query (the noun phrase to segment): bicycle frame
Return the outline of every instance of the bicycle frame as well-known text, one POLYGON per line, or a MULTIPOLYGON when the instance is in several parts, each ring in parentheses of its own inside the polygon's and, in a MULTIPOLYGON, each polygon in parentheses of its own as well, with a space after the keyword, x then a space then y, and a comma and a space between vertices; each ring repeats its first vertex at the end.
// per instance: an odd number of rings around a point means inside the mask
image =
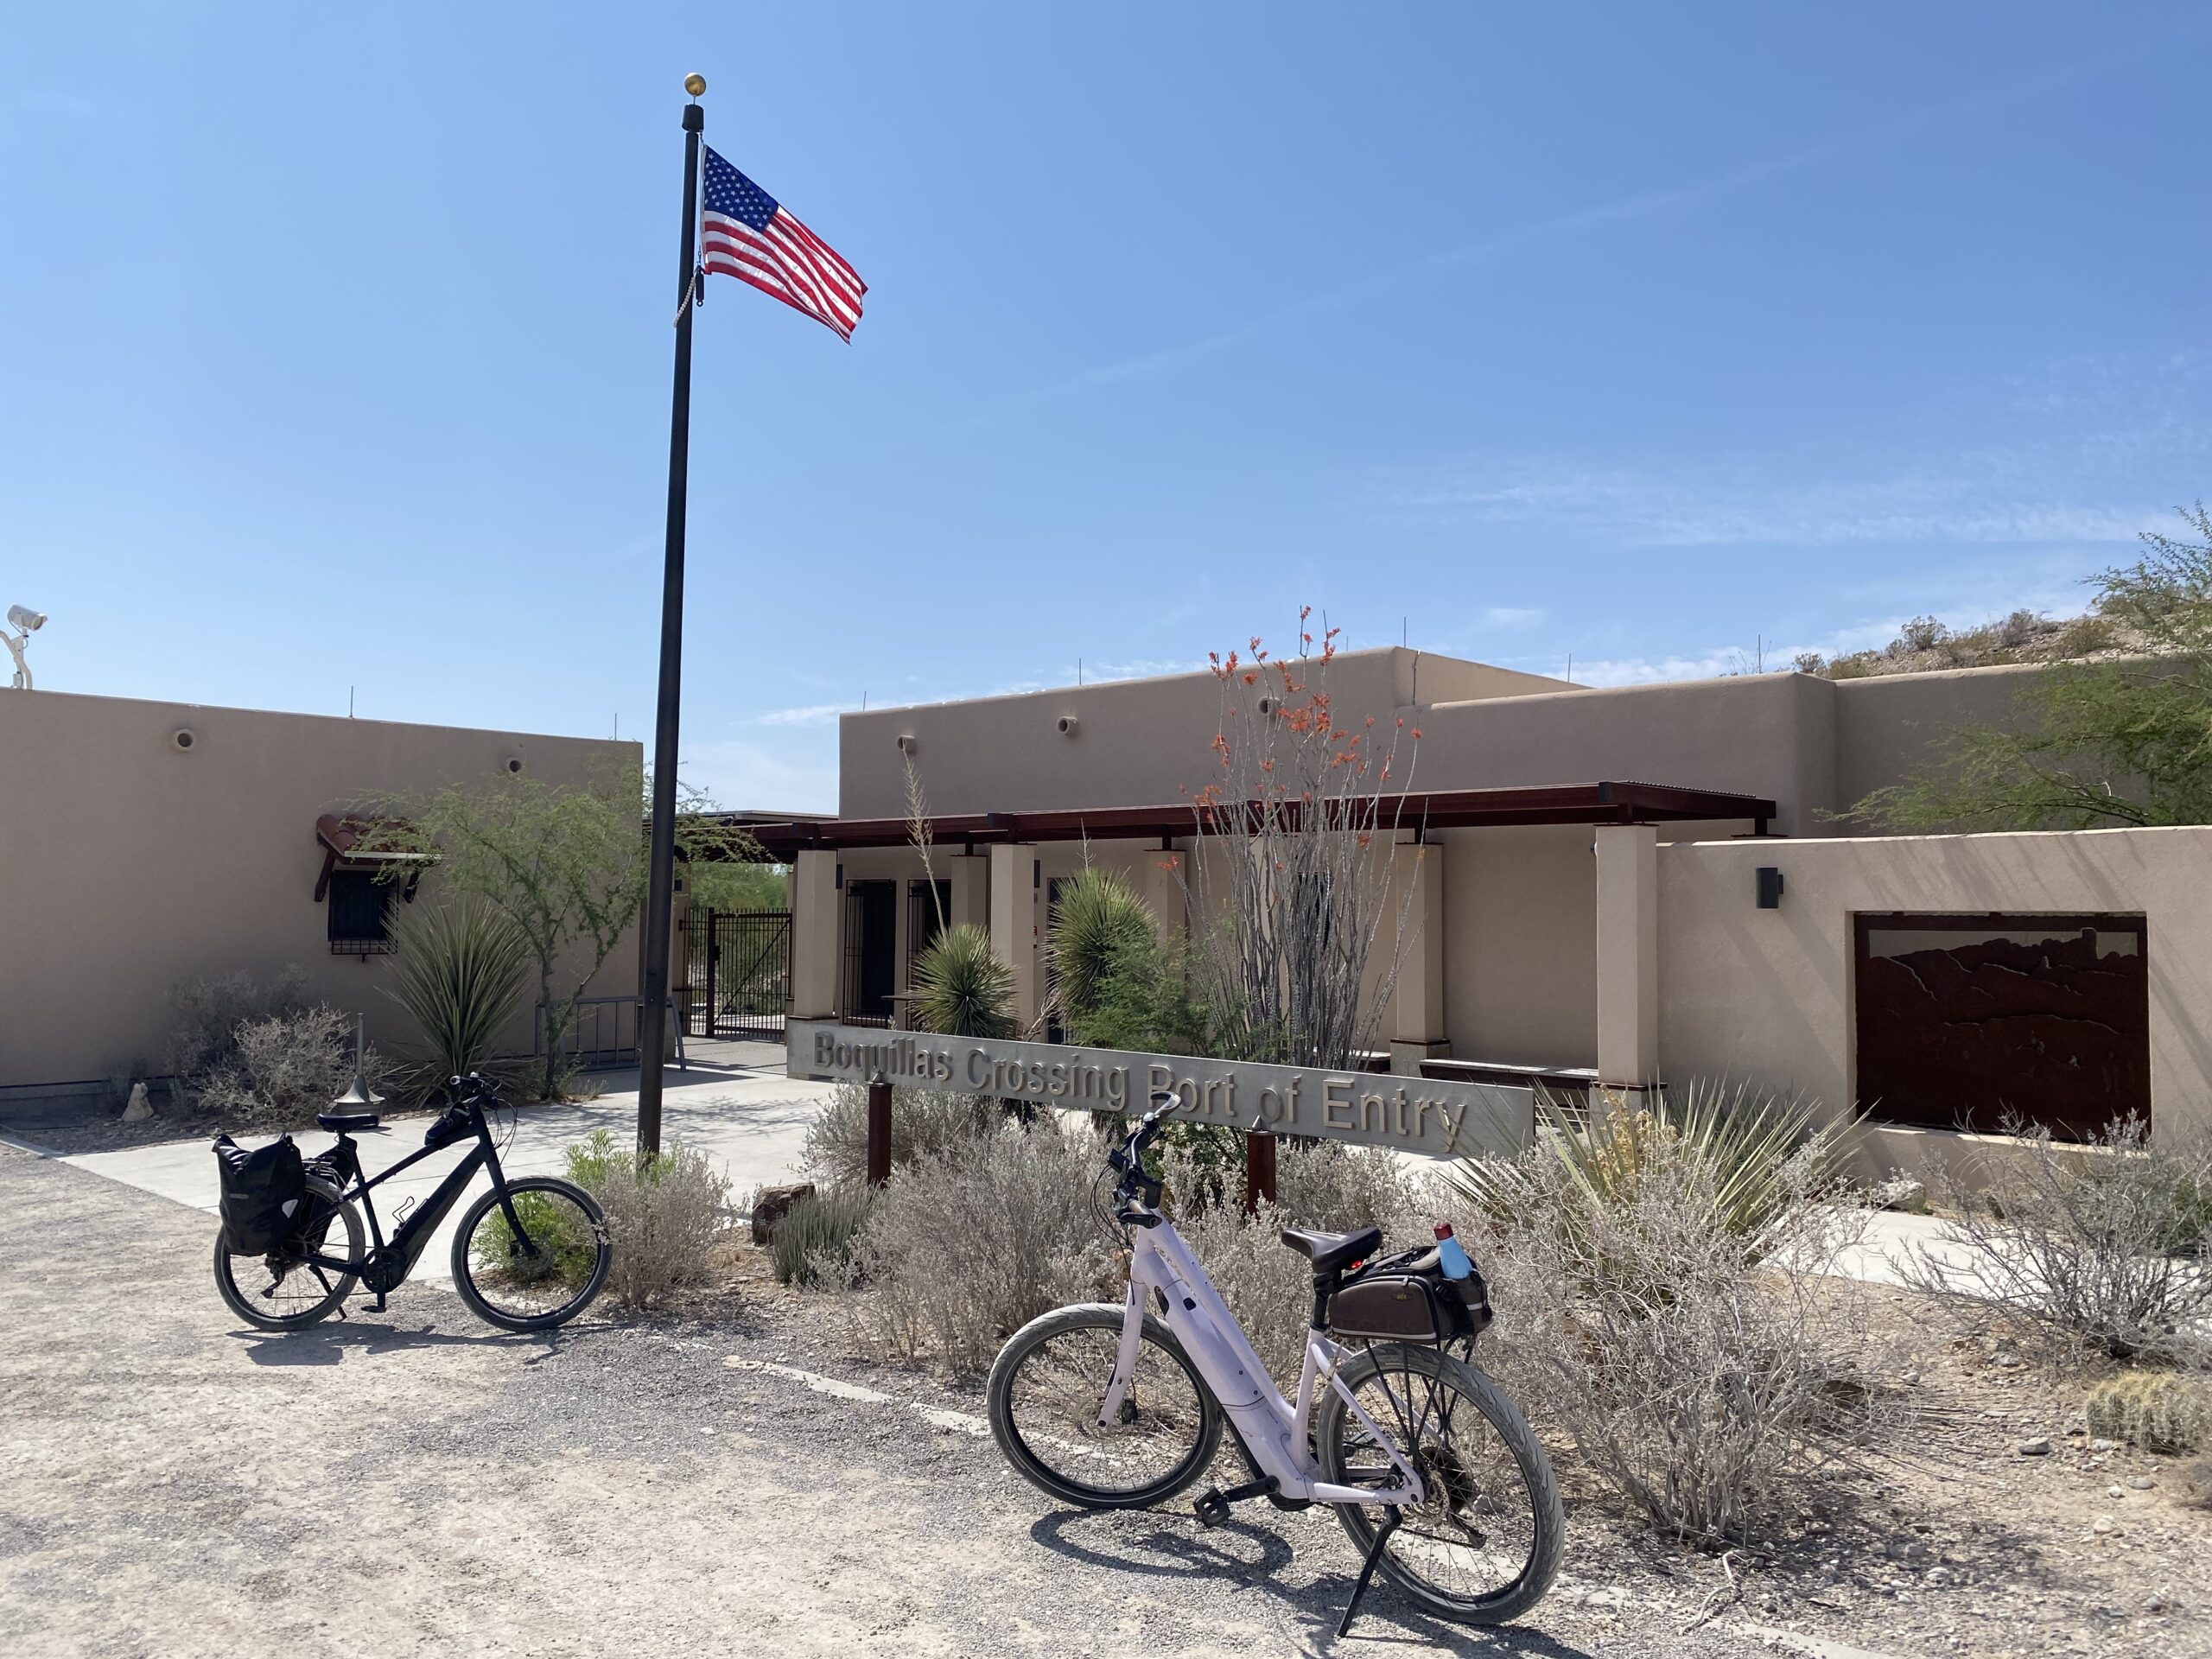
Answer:
POLYGON ((1157 1298, 1166 1323, 1221 1407, 1250 1458, 1281 1498, 1333 1504, 1405 1504, 1422 1502, 1426 1491, 1420 1474, 1343 1384, 1339 1374, 1343 1351, 1322 1332, 1310 1329, 1295 1402, 1285 1399, 1193 1254, 1163 1215, 1134 1205, 1128 1210, 1132 1249, 1127 1308, 1115 1368, 1100 1408, 1099 1427, 1111 1431, 1136 1366, 1147 1300, 1157 1298), (1335 1391, 1402 1478, 1388 1488, 1353 1487, 1323 1481, 1307 1430, 1320 1389, 1324 1384, 1335 1391))
POLYGON ((340 1201, 359 1199, 371 1233, 372 1247, 362 1262, 350 1262, 315 1252, 301 1259, 305 1265, 355 1274, 380 1299, 407 1280, 439 1224, 464 1194, 479 1170, 488 1168, 507 1225, 526 1250, 532 1248, 509 1197, 490 1128, 478 1100, 467 1102, 475 1143, 427 1198, 402 1218, 387 1242, 369 1193, 391 1178, 451 1146, 423 1147, 371 1178, 364 1174, 357 1146, 349 1135, 339 1132, 331 1154, 341 1173, 340 1201))

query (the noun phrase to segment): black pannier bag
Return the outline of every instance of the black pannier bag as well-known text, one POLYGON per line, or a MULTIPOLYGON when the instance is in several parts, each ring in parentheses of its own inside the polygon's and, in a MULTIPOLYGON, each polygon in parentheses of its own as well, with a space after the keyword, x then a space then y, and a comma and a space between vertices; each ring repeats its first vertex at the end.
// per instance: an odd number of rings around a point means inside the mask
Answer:
POLYGON ((1435 1249, 1380 1262, 1336 1290, 1330 1305, 1331 1332, 1339 1338, 1430 1345, 1475 1337, 1492 1319, 1485 1285, 1478 1270, 1457 1281, 1443 1274, 1435 1249))
POLYGON ((213 1147, 219 1162, 220 1218, 226 1247, 234 1255, 269 1254, 292 1231, 308 1192, 304 1160, 289 1135, 249 1153, 238 1147, 228 1135, 217 1136, 213 1147))

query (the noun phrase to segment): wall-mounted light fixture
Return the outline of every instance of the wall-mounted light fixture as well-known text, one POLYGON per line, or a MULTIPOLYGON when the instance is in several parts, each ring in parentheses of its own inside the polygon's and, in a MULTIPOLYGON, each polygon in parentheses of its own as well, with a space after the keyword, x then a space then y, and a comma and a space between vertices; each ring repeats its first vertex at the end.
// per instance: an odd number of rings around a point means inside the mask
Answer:
POLYGON ((1758 867, 1756 870, 1756 907, 1764 910, 1775 910, 1780 908, 1785 884, 1783 870, 1776 867, 1758 867))

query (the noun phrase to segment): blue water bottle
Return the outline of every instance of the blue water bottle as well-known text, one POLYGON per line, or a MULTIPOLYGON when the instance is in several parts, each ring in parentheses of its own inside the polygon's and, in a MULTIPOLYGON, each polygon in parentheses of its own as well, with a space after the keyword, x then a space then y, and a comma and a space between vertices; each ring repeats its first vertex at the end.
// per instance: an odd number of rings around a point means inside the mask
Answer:
POLYGON ((1472 1263, 1456 1237, 1451 1223, 1437 1223, 1433 1230, 1438 1244, 1439 1263, 1445 1275, 1452 1280, 1463 1280, 1470 1277, 1473 1272, 1472 1263))

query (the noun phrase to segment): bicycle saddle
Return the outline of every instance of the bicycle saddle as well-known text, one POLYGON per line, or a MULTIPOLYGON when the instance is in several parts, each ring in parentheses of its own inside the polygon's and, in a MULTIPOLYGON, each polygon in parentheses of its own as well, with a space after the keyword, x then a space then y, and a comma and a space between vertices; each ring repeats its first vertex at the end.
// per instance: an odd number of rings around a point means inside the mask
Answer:
POLYGON ((1382 1229, 1372 1225, 1349 1232, 1337 1233, 1296 1228, 1281 1229, 1281 1240, 1287 1246, 1309 1258, 1317 1270, 1338 1269, 1374 1252, 1382 1243, 1382 1229))
POLYGON ((381 1127, 379 1115, 372 1112, 353 1113, 321 1113, 317 1115, 316 1122, 325 1130, 334 1133, 372 1130, 381 1127))

